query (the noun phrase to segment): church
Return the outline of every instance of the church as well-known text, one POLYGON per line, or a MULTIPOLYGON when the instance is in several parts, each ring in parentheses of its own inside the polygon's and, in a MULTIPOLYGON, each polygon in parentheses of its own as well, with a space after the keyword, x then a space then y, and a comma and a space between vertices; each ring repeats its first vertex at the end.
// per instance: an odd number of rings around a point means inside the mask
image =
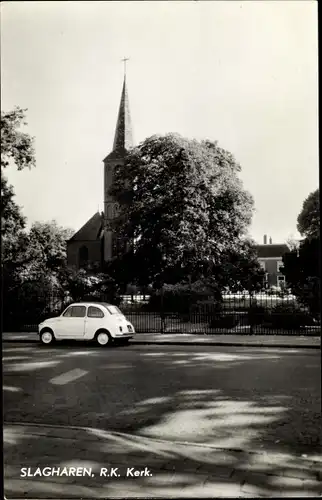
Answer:
POLYGON ((109 191, 113 182, 113 173, 116 166, 123 165, 128 150, 133 147, 133 137, 128 95, 126 80, 126 74, 124 74, 124 79, 112 151, 107 155, 103 161, 104 167, 104 213, 96 212, 67 242, 67 258, 68 266, 78 270, 89 265, 102 270, 104 263, 111 260, 117 249, 117 239, 111 228, 111 223, 118 215, 119 211, 119 207, 115 199, 110 195, 109 191))

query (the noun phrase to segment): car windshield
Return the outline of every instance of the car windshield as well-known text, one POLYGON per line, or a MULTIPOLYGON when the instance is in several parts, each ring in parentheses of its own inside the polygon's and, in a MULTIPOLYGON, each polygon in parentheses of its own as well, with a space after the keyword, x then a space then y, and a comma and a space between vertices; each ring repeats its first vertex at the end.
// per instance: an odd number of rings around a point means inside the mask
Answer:
POLYGON ((118 307, 105 303, 102 303, 102 305, 111 313, 109 314, 114 314, 123 315, 123 314, 118 308, 118 307))

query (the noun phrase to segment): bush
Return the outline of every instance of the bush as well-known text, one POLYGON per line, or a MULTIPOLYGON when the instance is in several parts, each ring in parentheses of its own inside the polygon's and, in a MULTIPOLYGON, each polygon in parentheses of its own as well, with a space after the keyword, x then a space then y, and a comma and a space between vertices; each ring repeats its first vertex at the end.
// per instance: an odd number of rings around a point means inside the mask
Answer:
POLYGON ((236 327, 240 322, 240 320, 239 315, 232 313, 227 314, 219 313, 212 317, 209 324, 210 328, 217 328, 228 329, 236 327))
POLYGON ((188 290, 183 287, 179 290, 169 290, 165 289, 162 298, 161 291, 158 291, 150 295, 149 303, 143 306, 142 309, 148 311, 162 311, 168 313, 177 313, 186 316, 192 312, 210 313, 213 311, 218 311, 220 308, 220 302, 215 300, 208 300, 208 296, 204 295, 193 290, 188 290))
POLYGON ((288 304, 277 304, 267 315, 267 320, 273 328, 289 330, 295 330, 299 329, 303 326, 310 326, 314 324, 313 316, 299 307, 294 305, 288 304))
POLYGON ((265 307, 258 305, 255 304, 249 308, 247 312, 247 317, 249 326, 250 325, 259 325, 264 323, 267 315, 267 310, 265 307))

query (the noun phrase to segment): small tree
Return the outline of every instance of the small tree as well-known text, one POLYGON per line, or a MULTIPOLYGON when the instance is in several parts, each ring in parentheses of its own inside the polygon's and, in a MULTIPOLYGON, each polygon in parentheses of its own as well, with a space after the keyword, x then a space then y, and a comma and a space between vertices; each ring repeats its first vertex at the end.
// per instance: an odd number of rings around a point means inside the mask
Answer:
POLYGON ((292 292, 301 304, 309 308, 310 312, 316 316, 320 315, 320 250, 320 235, 319 231, 320 225, 319 202, 319 190, 316 190, 307 197, 303 204, 302 210, 298 217, 298 230, 304 238, 299 244, 283 257, 284 266, 283 271, 287 282, 290 286, 292 292))
POLYGON ((319 261, 320 249, 320 240, 316 238, 302 240, 298 250, 294 250, 284 255, 283 260, 284 266, 283 271, 287 282, 290 286, 292 293, 297 297, 298 301, 308 308, 314 315, 318 315, 320 310, 320 265, 319 261))
POLYGON ((297 222, 298 222, 297 227, 300 234, 306 238, 310 239, 313 238, 320 238, 320 208, 319 189, 317 189, 308 196, 305 200, 301 211, 298 217, 297 222))

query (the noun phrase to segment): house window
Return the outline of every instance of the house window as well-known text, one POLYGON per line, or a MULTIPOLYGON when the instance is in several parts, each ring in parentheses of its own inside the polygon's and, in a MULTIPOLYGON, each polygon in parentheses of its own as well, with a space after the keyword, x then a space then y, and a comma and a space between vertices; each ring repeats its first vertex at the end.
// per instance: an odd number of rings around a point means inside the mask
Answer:
POLYGON ((285 286, 285 277, 283 276, 278 276, 278 285, 280 288, 284 288, 285 286))
POLYGON ((283 261, 277 261, 277 273, 281 273, 283 272, 282 269, 284 266, 284 265, 283 261))
POLYGON ((263 268, 264 272, 266 270, 266 266, 265 262, 261 261, 259 261, 259 264, 262 270, 263 268))
POLYGON ((83 245, 83 246, 79 248, 79 267, 86 267, 88 263, 88 249, 87 247, 83 245))

